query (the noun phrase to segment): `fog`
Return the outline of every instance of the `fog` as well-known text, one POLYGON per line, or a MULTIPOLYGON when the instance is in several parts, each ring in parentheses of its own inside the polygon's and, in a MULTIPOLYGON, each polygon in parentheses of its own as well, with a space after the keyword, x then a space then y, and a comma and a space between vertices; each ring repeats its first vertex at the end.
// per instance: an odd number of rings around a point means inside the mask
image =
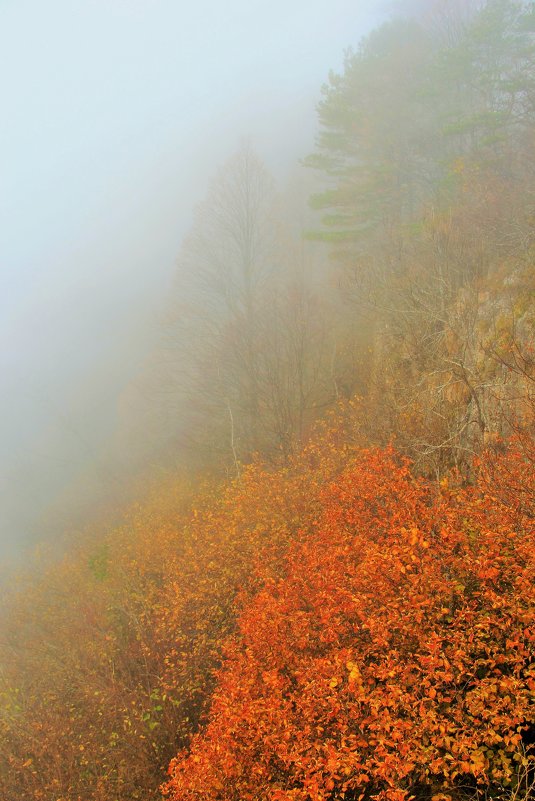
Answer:
POLYGON ((283 178, 313 146, 319 90, 330 69, 340 69, 345 47, 356 44, 384 10, 381 2, 356 3, 349 0, 303 3, 204 0, 193 5, 166 0, 3 0, 0 9, 0 95, 2 100, 0 218, 0 369, 1 381, 0 438, 0 557, 5 561, 41 537, 41 515, 82 471, 101 469, 101 453, 116 424, 118 396, 142 367, 158 335, 158 314, 173 276, 180 244, 211 177, 245 136, 277 177, 283 178))

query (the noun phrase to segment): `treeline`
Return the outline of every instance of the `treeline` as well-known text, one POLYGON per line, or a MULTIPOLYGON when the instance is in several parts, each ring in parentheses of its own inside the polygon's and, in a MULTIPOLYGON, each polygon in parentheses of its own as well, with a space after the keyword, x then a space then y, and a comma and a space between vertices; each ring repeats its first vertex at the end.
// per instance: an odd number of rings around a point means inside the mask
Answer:
POLYGON ((535 10, 532 3, 492 0, 443 6, 415 21, 393 20, 372 33, 323 87, 316 152, 308 157, 313 211, 306 209, 298 182, 281 192, 250 145, 243 146, 216 177, 179 256, 178 274, 163 315, 161 344, 137 387, 130 388, 116 447, 165 467, 143 499, 125 512, 124 523, 81 537, 65 557, 8 594, 0 630, 0 795, 8 801, 119 801, 158 798, 171 759, 170 779, 162 790, 171 798, 320 800, 509 798, 527 797, 534 721, 534 450, 535 10))
POLYGON ((424 473, 439 476, 453 464, 463 467, 484 443, 529 423, 533 414, 533 253, 535 162, 533 131, 535 112, 535 18, 532 4, 497 2, 450 4, 416 21, 395 20, 380 27, 346 58, 343 74, 330 76, 318 108, 320 125, 316 152, 304 160, 315 176, 311 213, 299 179, 282 192, 249 146, 243 147, 217 175, 180 254, 175 289, 168 301, 161 346, 139 388, 138 410, 124 425, 122 444, 138 442, 141 460, 152 453, 173 463, 223 467, 233 474, 256 452, 270 458, 285 457, 300 445, 311 424, 333 401, 358 395, 368 398, 366 418, 370 441, 385 444, 393 437, 424 473))

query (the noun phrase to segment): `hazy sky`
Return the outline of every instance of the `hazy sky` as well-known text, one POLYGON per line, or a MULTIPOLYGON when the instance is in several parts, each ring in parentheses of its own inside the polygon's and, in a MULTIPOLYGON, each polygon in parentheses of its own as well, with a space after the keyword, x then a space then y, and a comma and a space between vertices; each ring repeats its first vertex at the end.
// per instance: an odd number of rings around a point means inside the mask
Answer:
POLYGON ((343 51, 372 26, 381 3, 352 0, 198 0, 191 4, 178 0, 0 0, 0 95, 3 124, 0 133, 0 538, 17 538, 49 492, 50 476, 75 470, 81 452, 111 424, 117 393, 148 351, 155 316, 195 204, 204 196, 209 178, 248 134, 270 167, 281 174, 311 147, 319 89, 329 70, 341 67, 343 51))

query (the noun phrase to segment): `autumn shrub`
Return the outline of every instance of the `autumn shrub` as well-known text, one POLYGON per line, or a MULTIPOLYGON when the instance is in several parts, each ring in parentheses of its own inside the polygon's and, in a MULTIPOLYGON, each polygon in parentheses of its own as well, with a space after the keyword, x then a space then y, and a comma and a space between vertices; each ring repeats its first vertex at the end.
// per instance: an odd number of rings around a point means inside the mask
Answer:
POLYGON ((0 626, 0 798, 52 801, 118 801, 159 797, 159 787, 172 756, 190 740, 209 701, 224 639, 234 631, 236 592, 253 592, 257 579, 252 571, 255 556, 262 550, 275 570, 289 542, 298 536, 304 521, 316 517, 323 480, 339 471, 352 449, 333 434, 339 422, 323 422, 303 453, 280 469, 269 471, 260 463, 248 466, 238 480, 222 486, 208 482, 192 487, 178 476, 160 480, 144 501, 126 511, 122 524, 103 531, 88 534, 57 563, 30 575, 6 601, 6 612, 0 626))
POLYGON ((173 762, 164 792, 172 801, 262 799, 305 801, 340 798, 354 799, 461 798, 480 794, 496 798, 514 796, 530 757, 523 740, 535 722, 535 596, 535 530, 525 482, 532 481, 523 455, 513 452, 485 454, 475 485, 463 487, 451 477, 439 487, 412 475, 409 465, 390 448, 355 454, 338 476, 329 478, 321 495, 321 512, 305 524, 275 568, 264 556, 257 565, 258 591, 244 598, 237 632, 225 643, 225 657, 207 724, 173 762), (502 475, 503 486, 493 488, 488 476, 502 475), (526 489, 520 499, 515 493, 515 482, 526 489))
POLYGON ((37 564, 6 600, 6 610, 0 629, 0 698, 2 745, 0 752, 0 797, 7 799, 117 799, 141 797, 145 788, 157 786, 161 766, 167 758, 165 732, 158 719, 158 660, 148 660, 145 651, 152 634, 145 613, 159 594, 163 573, 161 569, 174 556, 189 503, 189 489, 178 478, 161 484, 143 504, 132 505, 121 526, 99 532, 85 532, 83 540, 72 546, 59 563, 37 564))

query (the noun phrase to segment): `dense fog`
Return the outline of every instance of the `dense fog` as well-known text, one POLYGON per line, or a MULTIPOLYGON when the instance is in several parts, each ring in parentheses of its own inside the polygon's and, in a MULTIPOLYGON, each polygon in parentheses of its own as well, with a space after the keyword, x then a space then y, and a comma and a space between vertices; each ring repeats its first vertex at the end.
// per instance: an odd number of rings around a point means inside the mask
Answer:
POLYGON ((0 10, 0 88, 4 120, 1 132, 0 246, 1 306, 0 372, 1 376, 0 552, 2 560, 20 552, 20 547, 84 519, 101 489, 110 501, 115 490, 105 452, 116 428, 118 397, 142 368, 160 334, 161 308, 175 273, 181 241, 214 173, 247 137, 278 180, 287 181, 314 143, 315 107, 328 70, 340 68, 344 49, 362 36, 387 9, 387 4, 337 1, 329 3, 202 2, 189 6, 165 0, 50 2, 6 0, 0 10), (76 501, 62 503, 71 486, 77 484, 76 501))

